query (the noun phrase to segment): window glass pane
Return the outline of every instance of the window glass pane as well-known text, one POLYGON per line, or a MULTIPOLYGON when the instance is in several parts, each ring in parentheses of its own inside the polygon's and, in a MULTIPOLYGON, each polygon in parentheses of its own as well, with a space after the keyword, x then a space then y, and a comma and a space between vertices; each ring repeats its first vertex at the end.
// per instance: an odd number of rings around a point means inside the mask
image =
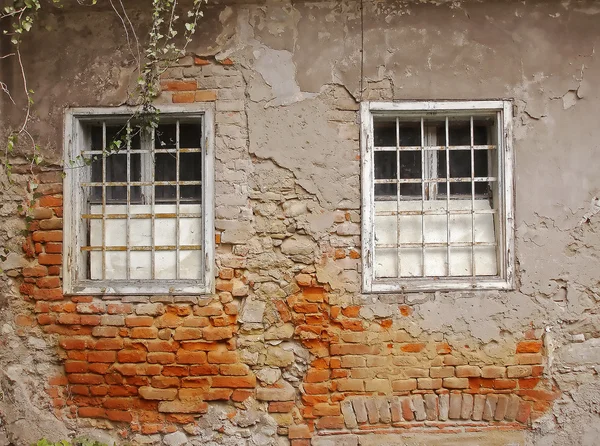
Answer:
MULTIPOLYGON (((177 157, 175 152, 171 153, 155 153, 155 181, 176 181, 176 165, 177 157)), ((155 198, 156 202, 174 202, 176 198, 176 185, 157 185, 155 188, 155 198)))
MULTIPOLYGON (((180 181, 196 181, 201 182, 202 176, 202 154, 199 152, 180 153, 180 181)), ((180 199, 188 201, 200 201, 202 188, 200 184, 196 185, 186 185, 180 186, 180 199)))
POLYGON ((201 149, 201 125, 198 123, 180 123, 180 148, 190 148, 201 149))
POLYGON ((160 124, 155 131, 155 149, 176 149, 176 124, 160 124))
MULTIPOLYGON (((374 154, 374 171, 375 179, 397 179, 397 170, 396 151, 376 151, 374 154)), ((396 184, 375 184, 375 196, 396 196, 396 184)))
POLYGON ((396 118, 375 118, 374 121, 374 143, 376 147, 396 147, 396 118))

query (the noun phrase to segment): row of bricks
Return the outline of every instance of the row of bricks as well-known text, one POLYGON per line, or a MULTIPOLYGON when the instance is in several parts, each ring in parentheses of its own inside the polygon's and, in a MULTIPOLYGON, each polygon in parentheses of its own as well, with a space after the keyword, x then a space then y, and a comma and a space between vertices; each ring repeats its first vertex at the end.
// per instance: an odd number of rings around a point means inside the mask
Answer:
POLYGON ((303 383, 304 392, 309 395, 326 395, 332 391, 343 392, 376 392, 388 394, 394 392, 403 393, 418 390, 439 390, 443 389, 456 390, 467 390, 473 392, 480 392, 480 389, 493 389, 498 391, 527 390, 535 388, 541 380, 537 378, 528 378, 516 380, 500 379, 462 378, 449 378, 439 379, 423 378, 418 380, 412 379, 403 380, 393 379, 380 379, 375 383, 371 383, 370 380, 338 379, 322 383, 303 383))

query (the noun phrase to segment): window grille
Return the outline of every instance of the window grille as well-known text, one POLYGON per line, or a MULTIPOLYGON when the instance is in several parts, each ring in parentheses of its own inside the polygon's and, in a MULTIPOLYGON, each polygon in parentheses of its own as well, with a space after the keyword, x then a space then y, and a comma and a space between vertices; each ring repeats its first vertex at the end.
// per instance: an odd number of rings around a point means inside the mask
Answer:
POLYGON ((363 208, 364 291, 432 290, 436 289, 509 288, 512 278, 512 159, 509 141, 511 111, 509 103, 500 101, 481 102, 369 103, 362 105, 363 208))
POLYGON ((146 130, 126 115, 112 114, 103 116, 92 112, 72 112, 67 154, 72 159, 87 159, 86 165, 67 168, 67 183, 75 194, 69 216, 75 239, 70 247, 64 270, 70 269, 68 293, 188 293, 209 291, 212 285, 213 232, 212 225, 212 165, 211 118, 209 113, 162 114, 156 129, 146 130), (112 141, 123 141, 118 150, 110 151, 112 141))

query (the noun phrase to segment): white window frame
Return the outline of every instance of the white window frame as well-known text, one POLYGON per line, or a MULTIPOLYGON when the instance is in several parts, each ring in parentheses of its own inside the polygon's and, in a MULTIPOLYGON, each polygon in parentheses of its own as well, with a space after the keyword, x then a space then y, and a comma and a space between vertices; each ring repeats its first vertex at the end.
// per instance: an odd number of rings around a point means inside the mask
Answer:
POLYGON ((514 288, 514 157, 512 141, 512 102, 508 100, 475 100, 471 101, 413 101, 391 102, 363 102, 360 107, 361 125, 362 229, 362 289, 364 293, 423 292, 432 291, 476 290, 506 290, 514 288), (494 276, 459 276, 376 278, 374 265, 375 229, 374 163, 374 137, 373 116, 379 114, 408 114, 421 117, 445 112, 465 114, 480 112, 497 113, 498 135, 497 151, 499 192, 498 217, 500 230, 497 236, 498 264, 499 275, 494 276))
POLYGON ((70 167, 84 146, 83 124, 103 118, 110 120, 122 118, 123 123, 140 109, 131 107, 100 107, 67 109, 65 116, 64 141, 64 157, 65 175, 64 180, 63 277, 63 292, 68 295, 166 295, 214 294, 214 256, 215 246, 214 223, 214 107, 210 104, 196 104, 192 106, 160 106, 160 116, 166 118, 192 119, 197 118, 202 120, 203 155, 202 172, 202 248, 204 252, 201 263, 203 271, 199 279, 162 279, 142 280, 138 279, 116 280, 92 280, 87 277, 88 265, 80 252, 85 243, 82 236, 86 233, 85 222, 81 216, 85 198, 81 186, 92 167, 70 167))

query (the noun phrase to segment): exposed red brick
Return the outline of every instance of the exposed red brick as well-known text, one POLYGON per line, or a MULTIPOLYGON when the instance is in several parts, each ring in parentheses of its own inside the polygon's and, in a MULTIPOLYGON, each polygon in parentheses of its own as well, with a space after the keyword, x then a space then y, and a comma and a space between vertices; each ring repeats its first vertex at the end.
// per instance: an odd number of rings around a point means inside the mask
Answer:
POLYGON ((197 84, 195 80, 162 80, 161 83, 161 89, 167 91, 195 91, 197 87, 197 84))
POLYGON ((48 231, 37 231, 33 232, 32 236, 32 240, 36 242, 40 242, 44 243, 49 242, 62 242, 63 234, 62 230, 52 230, 48 231))
POLYGON ((527 341, 522 341, 518 343, 516 349, 516 353, 539 353, 542 347, 542 340, 529 340, 527 341))
POLYGON ((212 384, 214 387, 233 388, 254 388, 256 384, 256 378, 253 376, 247 376, 243 377, 237 376, 214 376, 212 379, 212 384))

